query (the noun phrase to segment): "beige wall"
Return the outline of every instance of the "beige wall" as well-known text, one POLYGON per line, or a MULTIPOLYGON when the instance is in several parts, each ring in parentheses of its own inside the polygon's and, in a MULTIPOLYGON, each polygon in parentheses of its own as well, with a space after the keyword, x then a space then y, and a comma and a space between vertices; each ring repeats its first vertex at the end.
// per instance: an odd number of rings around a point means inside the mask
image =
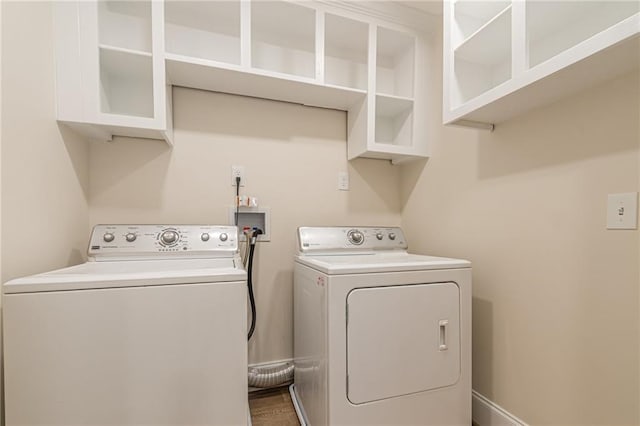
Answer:
POLYGON ((608 193, 639 191, 640 75, 627 75, 498 126, 493 133, 437 125, 433 130, 433 149, 430 161, 413 164, 402 170, 403 224, 413 251, 471 259, 473 263, 473 388, 531 425, 640 425, 639 406, 639 231, 606 231, 606 202, 608 193))
POLYGON ((92 224, 109 222, 136 223, 228 223, 228 206, 232 205, 235 191, 231 184, 230 165, 244 165, 248 182, 242 193, 258 197, 260 205, 271 208, 271 241, 258 244, 255 279, 258 316, 257 330, 250 346, 250 363, 292 358, 292 270, 296 239, 296 227, 304 225, 332 225, 365 224, 398 225, 400 221, 399 169, 386 162, 361 160, 348 163, 346 159, 346 113, 338 111, 306 107, 285 103, 179 88, 174 88, 175 147, 171 150, 163 141, 118 139, 112 144, 91 144, 90 215, 92 224), (337 191, 338 172, 349 170, 351 191, 337 191))
POLYGON ((63 128, 58 127, 55 120, 53 47, 52 42, 52 12, 50 3, 20 2, 3 2, 1 4, 2 61, 1 68, 2 101, 1 152, 1 245, 2 258, 0 264, 2 282, 15 277, 51 270, 80 262, 86 249, 86 239, 89 228, 87 195, 88 187, 88 147, 85 141, 63 128))
POLYGON ((52 12, 50 3, 20 2, 2 2, 2 10, 2 116, 2 280, 49 270, 80 262, 85 251, 88 228, 88 145, 65 128, 59 128, 55 121, 53 48, 52 41, 52 12))

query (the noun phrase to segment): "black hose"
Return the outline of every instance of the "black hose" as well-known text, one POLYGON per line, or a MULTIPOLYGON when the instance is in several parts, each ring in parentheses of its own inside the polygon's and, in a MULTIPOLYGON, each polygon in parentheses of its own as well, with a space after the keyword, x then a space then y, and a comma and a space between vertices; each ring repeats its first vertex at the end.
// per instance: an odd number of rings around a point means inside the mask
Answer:
POLYGON ((252 233, 251 239, 251 243, 248 241, 246 242, 251 244, 250 248, 247 271, 248 275, 247 283, 248 287, 248 292, 251 310, 251 323, 250 328, 248 334, 248 340, 250 340, 254 332, 256 323, 256 308, 254 295, 253 288, 252 276, 253 264, 253 258, 255 247, 255 233, 252 233))

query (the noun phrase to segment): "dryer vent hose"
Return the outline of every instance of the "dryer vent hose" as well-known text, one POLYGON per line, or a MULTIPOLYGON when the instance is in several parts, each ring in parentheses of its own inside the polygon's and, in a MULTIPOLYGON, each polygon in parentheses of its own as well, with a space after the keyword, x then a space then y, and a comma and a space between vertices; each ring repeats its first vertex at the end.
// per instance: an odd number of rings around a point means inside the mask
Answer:
POLYGON ((249 367, 248 374, 248 382, 249 386, 260 388, 265 388, 277 386, 293 381, 294 369, 294 365, 291 363, 284 363, 265 367, 249 367))

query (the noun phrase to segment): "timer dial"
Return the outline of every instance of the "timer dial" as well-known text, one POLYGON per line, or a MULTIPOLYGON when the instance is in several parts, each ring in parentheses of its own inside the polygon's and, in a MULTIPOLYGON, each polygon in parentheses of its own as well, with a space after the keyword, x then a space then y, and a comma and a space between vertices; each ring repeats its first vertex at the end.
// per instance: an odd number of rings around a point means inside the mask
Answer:
POLYGON ((348 241, 353 244, 356 245, 361 245, 364 241, 364 236, 362 232, 358 230, 354 229, 352 230, 351 230, 347 233, 348 241))
POLYGON ((171 245, 177 242, 179 238, 179 236, 177 232, 173 230, 166 230, 161 233, 160 238, 160 242, 164 245, 171 245))

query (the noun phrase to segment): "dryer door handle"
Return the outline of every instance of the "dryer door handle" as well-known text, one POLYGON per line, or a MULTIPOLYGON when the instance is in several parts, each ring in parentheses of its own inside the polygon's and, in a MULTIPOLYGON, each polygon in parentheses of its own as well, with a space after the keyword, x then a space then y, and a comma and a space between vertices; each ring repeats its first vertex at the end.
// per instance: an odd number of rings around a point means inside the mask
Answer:
POLYGON ((439 323, 439 351, 444 351, 448 350, 447 339, 447 332, 449 321, 445 319, 446 320, 440 320, 439 323))

